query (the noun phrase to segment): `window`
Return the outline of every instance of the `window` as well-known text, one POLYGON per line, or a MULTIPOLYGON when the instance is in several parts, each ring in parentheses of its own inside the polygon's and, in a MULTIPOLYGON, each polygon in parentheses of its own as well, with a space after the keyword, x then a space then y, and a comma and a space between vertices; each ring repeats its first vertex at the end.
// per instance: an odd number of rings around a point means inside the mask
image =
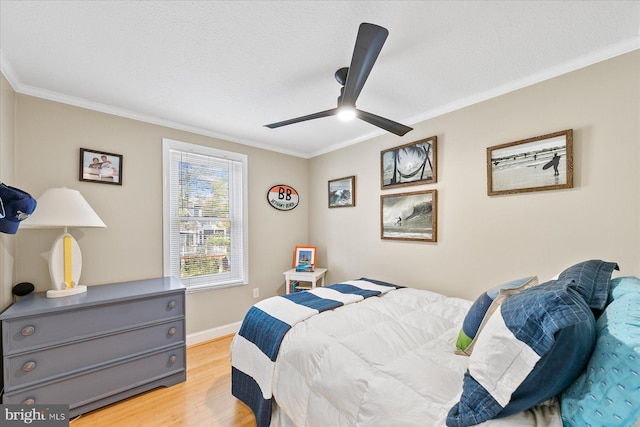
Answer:
POLYGON ((247 284, 248 280, 247 209, 247 155, 167 139, 163 139, 163 231, 164 275, 178 278, 191 292, 247 284))

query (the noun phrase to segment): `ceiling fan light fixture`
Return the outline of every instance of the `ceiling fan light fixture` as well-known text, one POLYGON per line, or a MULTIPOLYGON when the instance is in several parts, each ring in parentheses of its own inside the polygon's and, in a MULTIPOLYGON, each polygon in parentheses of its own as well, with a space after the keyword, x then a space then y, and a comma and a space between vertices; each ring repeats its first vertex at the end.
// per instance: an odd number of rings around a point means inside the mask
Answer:
POLYGON ((337 115, 340 120, 344 121, 348 121, 353 120, 356 116, 356 112, 355 108, 348 106, 343 106, 338 109, 337 115))
POLYGON ((337 108, 306 115, 275 123, 264 125, 267 127, 273 129, 310 120, 336 115, 342 120, 350 120, 357 118, 399 136, 403 136, 413 129, 409 127, 380 116, 361 110, 356 110, 357 99, 383 46, 388 34, 388 30, 375 24, 362 23, 359 27, 350 66, 339 69, 335 74, 335 78, 342 87, 337 102, 337 108))

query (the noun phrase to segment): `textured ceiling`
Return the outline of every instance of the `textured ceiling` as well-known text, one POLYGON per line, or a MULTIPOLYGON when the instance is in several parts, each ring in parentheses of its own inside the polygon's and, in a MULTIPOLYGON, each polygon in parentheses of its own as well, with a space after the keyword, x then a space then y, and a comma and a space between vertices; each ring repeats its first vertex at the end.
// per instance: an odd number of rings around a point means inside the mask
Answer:
MULTIPOLYGON (((349 65, 359 24, 366 21, 386 27, 390 34, 357 103, 358 108, 411 126, 426 119, 614 56, 640 48, 640 1, 193 1, 24 1, 0 0, 0 68, 18 92, 309 158, 383 133, 365 121, 341 122, 334 116, 270 130, 263 125, 335 107, 340 88, 333 75, 337 69, 349 65)), ((412 142, 411 131, 398 142, 412 142)))

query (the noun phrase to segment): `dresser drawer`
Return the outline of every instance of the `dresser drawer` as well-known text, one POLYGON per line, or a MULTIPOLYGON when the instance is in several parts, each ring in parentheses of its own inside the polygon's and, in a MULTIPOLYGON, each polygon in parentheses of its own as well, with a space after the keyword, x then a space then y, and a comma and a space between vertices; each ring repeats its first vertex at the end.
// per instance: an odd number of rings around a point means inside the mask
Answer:
POLYGON ((96 335, 108 333, 147 324, 184 316, 184 293, 181 292, 143 299, 132 299, 128 301, 95 306, 69 311, 63 311, 24 318, 10 319, 3 321, 3 334, 4 354, 9 355, 45 346, 55 345, 96 335))
POLYGON ((149 355, 136 358, 84 373, 49 382, 43 385, 15 392, 5 391, 2 404, 69 404, 71 410, 79 406, 129 390, 144 386, 144 385, 178 373, 185 372, 185 349, 183 345, 177 347, 149 355))
POLYGON ((184 329, 184 320, 175 320, 142 328, 138 328, 124 332, 96 337, 67 344, 25 353, 21 353, 4 358, 4 377, 5 391, 9 391, 30 386, 57 376, 88 370, 121 359, 147 353, 185 342, 184 329))

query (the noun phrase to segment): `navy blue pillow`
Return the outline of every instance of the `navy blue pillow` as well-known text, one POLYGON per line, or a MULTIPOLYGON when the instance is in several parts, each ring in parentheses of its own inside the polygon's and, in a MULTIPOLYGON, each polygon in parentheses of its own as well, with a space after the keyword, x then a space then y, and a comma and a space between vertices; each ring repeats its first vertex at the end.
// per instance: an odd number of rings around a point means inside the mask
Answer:
POLYGON ((488 290, 478 297, 469 310, 464 320, 456 342, 457 354, 464 354, 469 355, 472 353, 473 345, 482 328, 484 323, 507 298, 528 288, 538 284, 537 276, 530 277, 514 280, 488 290))
POLYGON ((469 367, 463 378, 463 391, 459 402, 450 409, 445 425, 452 427, 465 427, 478 424, 489 419, 503 417, 525 410, 558 394, 580 374, 589 358, 595 342, 595 321, 592 311, 577 291, 573 280, 557 280, 530 288, 507 299, 488 321, 479 337, 469 361, 469 367))
POLYGON ((574 280, 576 289, 584 299, 589 307, 596 310, 603 310, 607 302, 611 280, 611 276, 614 269, 619 270, 618 264, 611 262, 607 262, 600 260, 590 260, 579 263, 564 270, 558 277, 559 280, 574 280))
MULTIPOLYGON (((495 418, 502 418, 528 409, 550 398, 559 394, 573 382, 582 372, 588 362, 595 344, 596 334, 595 320, 592 316, 587 320, 564 328, 555 334, 555 342, 547 354, 541 358, 534 369, 513 394, 509 403, 495 418)), ((577 305, 583 306, 581 310, 588 313, 589 309, 579 296, 572 295, 577 305)))

